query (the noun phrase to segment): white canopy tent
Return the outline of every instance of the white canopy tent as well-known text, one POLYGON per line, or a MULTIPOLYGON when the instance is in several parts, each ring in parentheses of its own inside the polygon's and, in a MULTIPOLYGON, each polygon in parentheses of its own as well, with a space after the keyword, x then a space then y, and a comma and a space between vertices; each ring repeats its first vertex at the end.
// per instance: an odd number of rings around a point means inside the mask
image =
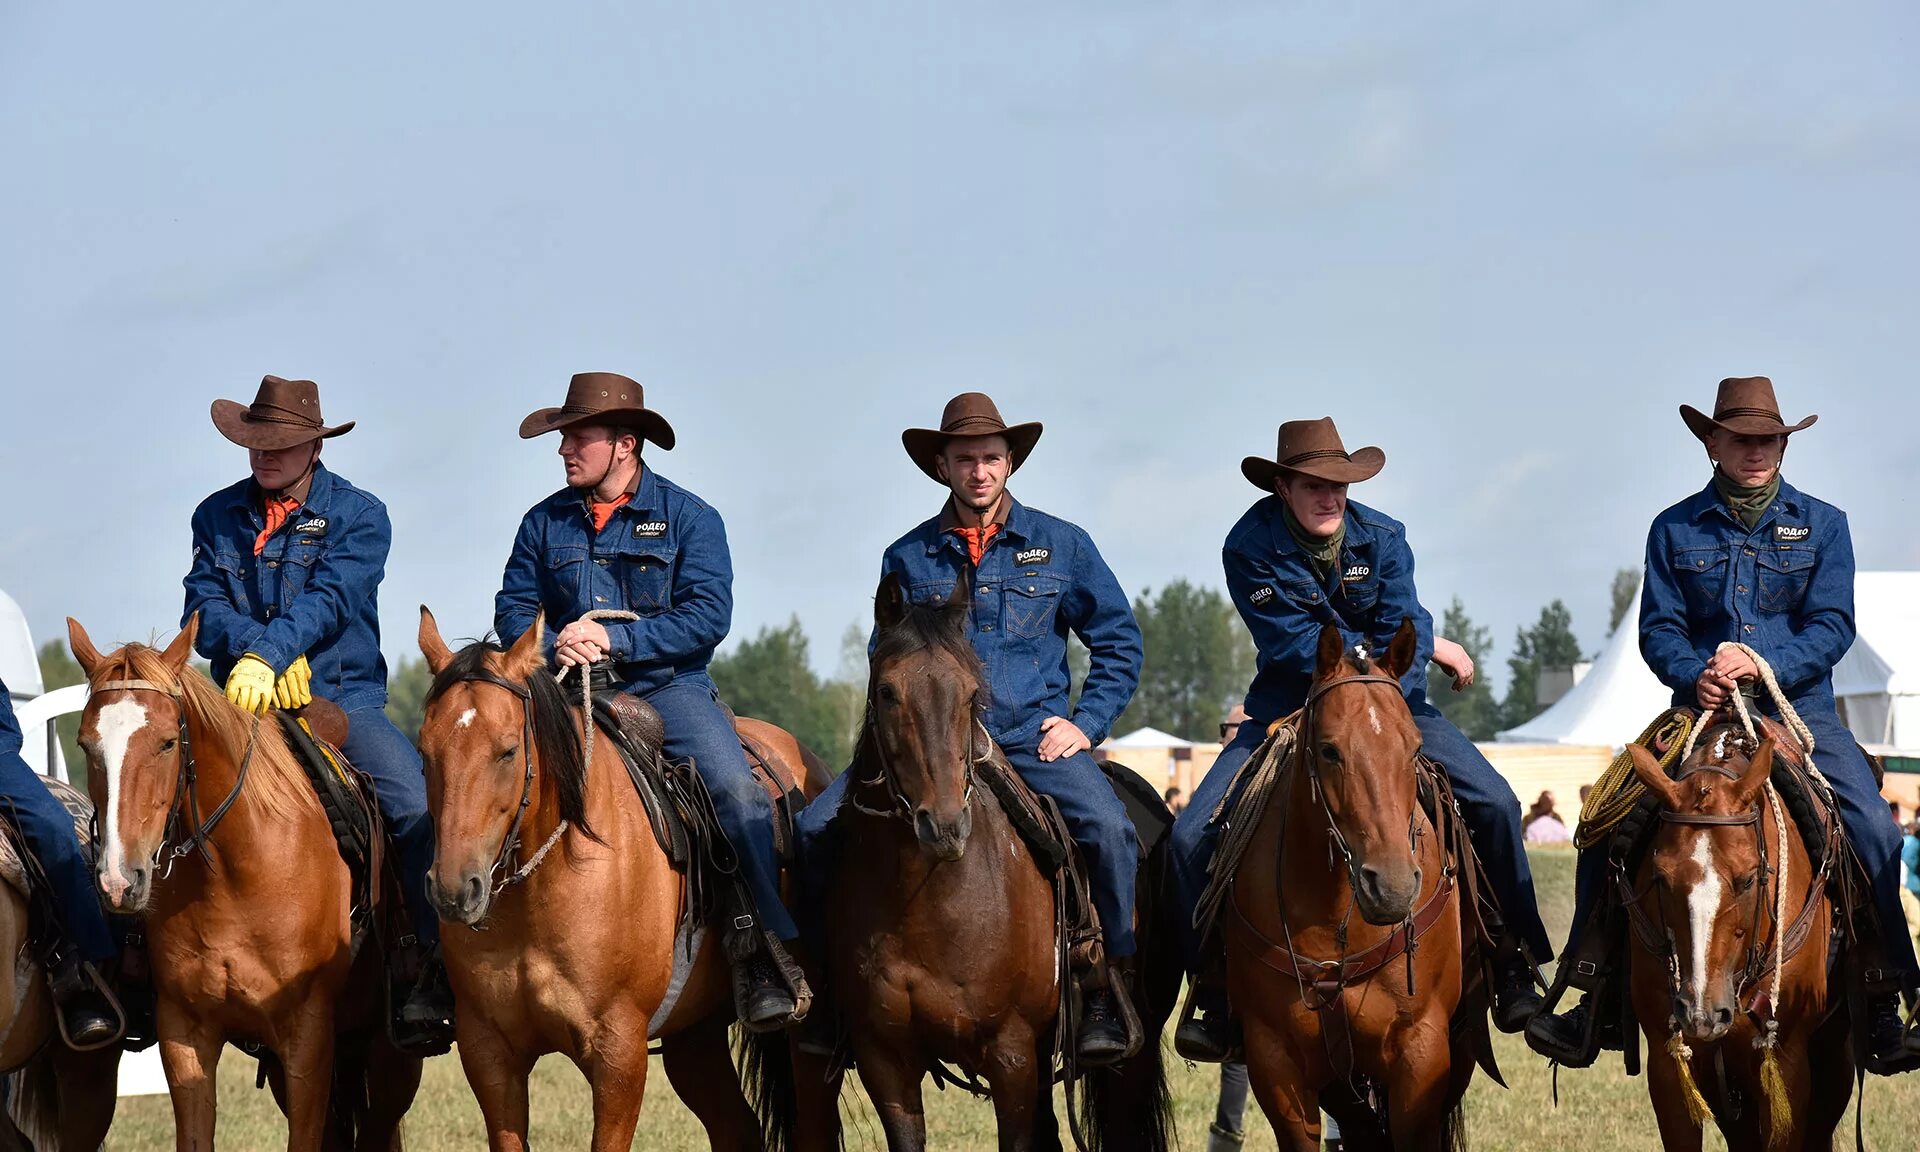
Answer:
POLYGON ((1602 655, 1582 679, 1557 702, 1525 725, 1498 733, 1497 740, 1506 743, 1535 743, 1619 747, 1639 736, 1649 722, 1669 705, 1671 693, 1659 682, 1639 654, 1636 624, 1641 603, 1638 592, 1602 655))
POLYGON ((1193 743, 1156 728, 1143 727, 1124 736, 1110 739, 1102 746, 1105 750, 1191 748, 1193 743))

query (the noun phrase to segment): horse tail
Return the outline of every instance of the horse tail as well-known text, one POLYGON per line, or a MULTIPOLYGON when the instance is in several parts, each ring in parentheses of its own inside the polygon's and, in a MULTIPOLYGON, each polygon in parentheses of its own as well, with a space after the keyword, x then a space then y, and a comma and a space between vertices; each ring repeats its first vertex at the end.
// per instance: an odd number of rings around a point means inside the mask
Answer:
POLYGON ((25 1140, 27 1146, 40 1152, 58 1152, 61 1146, 59 1136, 59 1084, 50 1059, 42 1055, 4 1078, 7 1117, 15 1129, 25 1140))
POLYGON ((1470 1152, 1463 1102, 1454 1105, 1447 1113, 1441 1122, 1438 1146, 1444 1152, 1470 1152))
POLYGON ((1142 1152, 1165 1152, 1173 1146, 1173 1101, 1166 1073, 1163 1047, 1158 1033, 1153 1033, 1134 1056, 1116 1066, 1089 1070, 1080 1077, 1077 1130, 1084 1142, 1084 1152, 1112 1152, 1119 1149, 1138 1149, 1142 1152))
POLYGON ((788 1034, 784 1031, 754 1033, 740 1026, 735 1046, 742 1087, 761 1126, 763 1145, 767 1152, 788 1152, 793 1146, 797 1123, 797 1096, 794 1069, 788 1034))
POLYGON ((357 1146, 359 1134, 365 1129, 370 1106, 368 1076, 364 1036, 348 1034, 337 1038, 328 1104, 329 1122, 341 1147, 352 1148, 357 1146))

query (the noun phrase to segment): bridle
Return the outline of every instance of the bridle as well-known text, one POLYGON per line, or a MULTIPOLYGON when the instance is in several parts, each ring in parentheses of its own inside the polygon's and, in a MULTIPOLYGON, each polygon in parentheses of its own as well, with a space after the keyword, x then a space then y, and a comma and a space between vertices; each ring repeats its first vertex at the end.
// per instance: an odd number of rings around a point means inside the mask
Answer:
MULTIPOLYGON (((1317 702, 1337 688, 1349 685, 1379 684, 1392 686, 1397 693, 1401 688, 1399 679, 1381 674, 1371 673, 1326 681, 1312 688, 1303 705, 1298 730, 1302 734, 1296 745, 1296 753, 1306 770, 1313 797, 1319 804, 1326 818, 1330 836, 1329 865, 1333 864, 1333 857, 1336 851, 1352 873, 1353 854, 1331 810, 1322 781, 1317 758, 1310 747, 1317 702)), ((1409 817, 1409 842, 1417 851, 1418 823, 1418 803, 1409 817)))
MULTIPOLYGON (((898 777, 879 734, 873 692, 870 688, 863 728, 866 741, 872 746, 875 772, 871 777, 854 779, 854 785, 861 787, 878 787, 884 791, 887 803, 886 807, 877 807, 864 803, 850 790, 847 801, 860 813, 885 819, 900 819, 910 827, 914 824, 914 809, 900 788, 898 777)), ((962 800, 963 810, 971 806, 978 779, 975 766, 990 763, 994 752, 994 741, 976 712, 971 718, 966 761, 963 766, 965 785, 962 800)))
MULTIPOLYGON (((505 690, 519 699, 522 710, 521 756, 523 768, 521 793, 513 817, 489 870, 489 903, 505 890, 527 880, 566 832, 570 821, 560 820, 554 831, 534 854, 516 867, 521 841, 520 833, 526 812, 531 803, 534 784, 534 739, 532 690, 525 684, 513 681, 489 671, 481 670, 459 678, 453 683, 487 683, 505 690)), ((592 719, 588 716, 585 722, 591 727, 592 719)))
POLYGON ((197 788, 197 767, 192 752, 185 695, 177 685, 164 685, 142 679, 107 681, 90 688, 90 695, 112 691, 147 692, 163 695, 174 701, 178 724, 176 753, 180 762, 161 842, 155 853, 161 880, 170 875, 174 863, 197 850, 209 867, 214 863, 207 845, 216 826, 234 805, 246 781, 257 738, 260 716, 253 714, 248 743, 237 769, 235 781, 227 794, 206 819, 201 816, 197 788), (184 837, 179 833, 183 820, 191 830, 184 837))

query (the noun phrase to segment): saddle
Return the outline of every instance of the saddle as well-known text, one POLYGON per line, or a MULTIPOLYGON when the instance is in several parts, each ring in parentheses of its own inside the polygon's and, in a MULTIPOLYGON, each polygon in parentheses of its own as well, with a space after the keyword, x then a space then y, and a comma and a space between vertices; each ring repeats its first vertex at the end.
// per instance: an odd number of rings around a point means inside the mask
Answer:
MULTIPOLYGON (((31 906, 48 891, 48 884, 39 862, 32 854, 12 815, 8 813, 7 818, 0 821, 0 880, 14 889, 31 906)), ((71 816, 84 858, 90 869, 97 863, 97 848, 94 825, 94 808, 86 795, 63 781, 49 777, 42 781, 71 816)))

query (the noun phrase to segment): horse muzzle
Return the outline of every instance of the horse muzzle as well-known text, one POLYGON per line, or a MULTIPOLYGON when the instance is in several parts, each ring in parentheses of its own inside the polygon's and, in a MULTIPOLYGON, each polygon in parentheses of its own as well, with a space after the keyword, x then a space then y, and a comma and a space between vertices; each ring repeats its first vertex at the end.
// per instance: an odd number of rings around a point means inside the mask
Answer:
POLYGON ((956 818, 943 821, 926 808, 916 809, 914 813, 914 828, 919 842, 942 861, 952 862, 962 858, 971 829, 971 806, 961 808, 956 818))
POLYGON ((1731 1004, 1711 1005, 1691 1004, 1685 996, 1675 998, 1673 1008, 1674 1018, 1688 1042, 1694 1044, 1712 1043, 1723 1039, 1731 1029, 1737 1014, 1731 1004))
POLYGON ((151 896, 154 867, 150 861, 135 865, 111 865, 103 861, 97 871, 97 881, 109 910, 117 914, 134 914, 145 910, 151 896))
POLYGON ((1351 876, 1355 907, 1367 923, 1378 926, 1399 924, 1410 917, 1422 883, 1422 873, 1418 867, 1406 869, 1382 869, 1355 861, 1351 876))
POLYGON ((478 871, 468 871, 451 887, 443 886, 434 872, 429 873, 426 884, 428 901, 443 921, 471 927, 482 921, 490 910, 491 894, 487 886, 485 873, 478 871))

